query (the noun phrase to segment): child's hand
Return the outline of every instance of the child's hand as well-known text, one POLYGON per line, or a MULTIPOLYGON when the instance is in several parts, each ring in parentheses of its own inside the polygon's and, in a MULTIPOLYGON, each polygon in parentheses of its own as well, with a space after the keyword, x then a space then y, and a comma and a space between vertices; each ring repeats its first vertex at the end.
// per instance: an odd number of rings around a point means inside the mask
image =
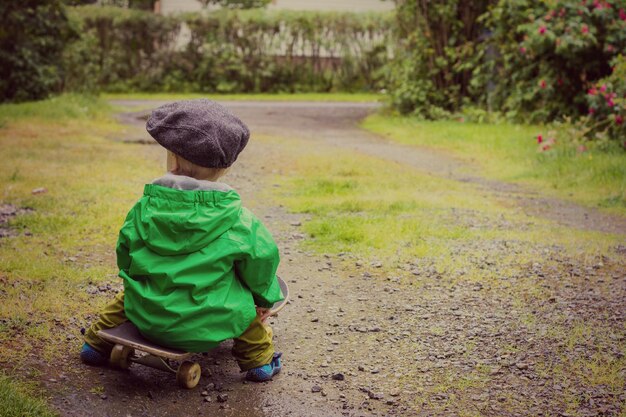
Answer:
POLYGON ((271 310, 268 308, 256 307, 257 318, 258 317, 260 318, 261 322, 264 322, 271 314, 271 310))

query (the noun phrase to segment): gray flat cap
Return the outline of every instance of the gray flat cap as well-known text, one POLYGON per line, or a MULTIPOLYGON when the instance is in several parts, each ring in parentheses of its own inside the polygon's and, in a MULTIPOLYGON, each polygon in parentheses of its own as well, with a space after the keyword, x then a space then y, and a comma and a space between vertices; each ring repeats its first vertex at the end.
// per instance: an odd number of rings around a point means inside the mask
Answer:
POLYGON ((200 166, 214 168, 226 168, 232 165, 249 140, 250 133, 247 127, 243 122, 224 107, 215 102, 205 99, 198 99, 173 102, 154 109, 145 126, 149 134, 162 146, 189 161, 200 166))

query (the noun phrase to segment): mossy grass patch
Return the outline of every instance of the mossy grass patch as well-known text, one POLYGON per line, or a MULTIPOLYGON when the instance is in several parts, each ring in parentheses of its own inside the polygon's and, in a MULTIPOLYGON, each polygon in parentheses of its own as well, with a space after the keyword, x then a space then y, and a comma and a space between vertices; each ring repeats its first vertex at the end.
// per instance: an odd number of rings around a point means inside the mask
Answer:
POLYGON ((554 134, 560 139, 546 151, 537 143, 537 136, 552 128, 536 125, 487 124, 453 121, 425 121, 414 118, 376 114, 363 121, 363 127, 399 143, 428 147, 447 151, 478 166, 482 175, 501 180, 523 183, 553 195, 620 214, 626 214, 626 151, 617 143, 598 143, 588 142, 583 146, 570 140, 566 125, 555 129, 554 134))

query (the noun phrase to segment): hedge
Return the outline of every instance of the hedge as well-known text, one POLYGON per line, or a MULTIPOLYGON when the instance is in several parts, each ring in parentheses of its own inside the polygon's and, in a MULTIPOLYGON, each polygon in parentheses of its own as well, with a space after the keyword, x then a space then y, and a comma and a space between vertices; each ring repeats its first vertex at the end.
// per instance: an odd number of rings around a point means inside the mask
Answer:
POLYGON ((379 13, 275 12, 263 10, 223 10, 211 13, 164 16, 142 11, 91 6, 72 8, 71 19, 82 38, 67 48, 64 59, 66 71, 65 83, 68 90, 93 89, 108 91, 246 92, 367 91, 382 89, 384 73, 381 69, 389 56, 389 31, 392 15, 379 13))

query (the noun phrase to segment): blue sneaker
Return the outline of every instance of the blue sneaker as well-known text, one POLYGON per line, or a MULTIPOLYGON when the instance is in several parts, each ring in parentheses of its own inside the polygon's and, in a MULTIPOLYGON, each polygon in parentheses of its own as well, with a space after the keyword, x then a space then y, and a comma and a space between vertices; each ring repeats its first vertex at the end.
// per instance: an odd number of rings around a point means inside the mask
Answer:
POLYGON ((80 358, 82 362, 88 365, 95 366, 101 366, 107 364, 108 358, 103 354, 96 350, 91 346, 85 342, 80 353, 80 358))
POLYGON ((271 380, 273 376, 277 374, 281 371, 282 367, 281 359, 282 353, 275 353, 272 360, 269 364, 261 366, 248 370, 246 375, 246 379, 255 382, 263 382, 271 380))

